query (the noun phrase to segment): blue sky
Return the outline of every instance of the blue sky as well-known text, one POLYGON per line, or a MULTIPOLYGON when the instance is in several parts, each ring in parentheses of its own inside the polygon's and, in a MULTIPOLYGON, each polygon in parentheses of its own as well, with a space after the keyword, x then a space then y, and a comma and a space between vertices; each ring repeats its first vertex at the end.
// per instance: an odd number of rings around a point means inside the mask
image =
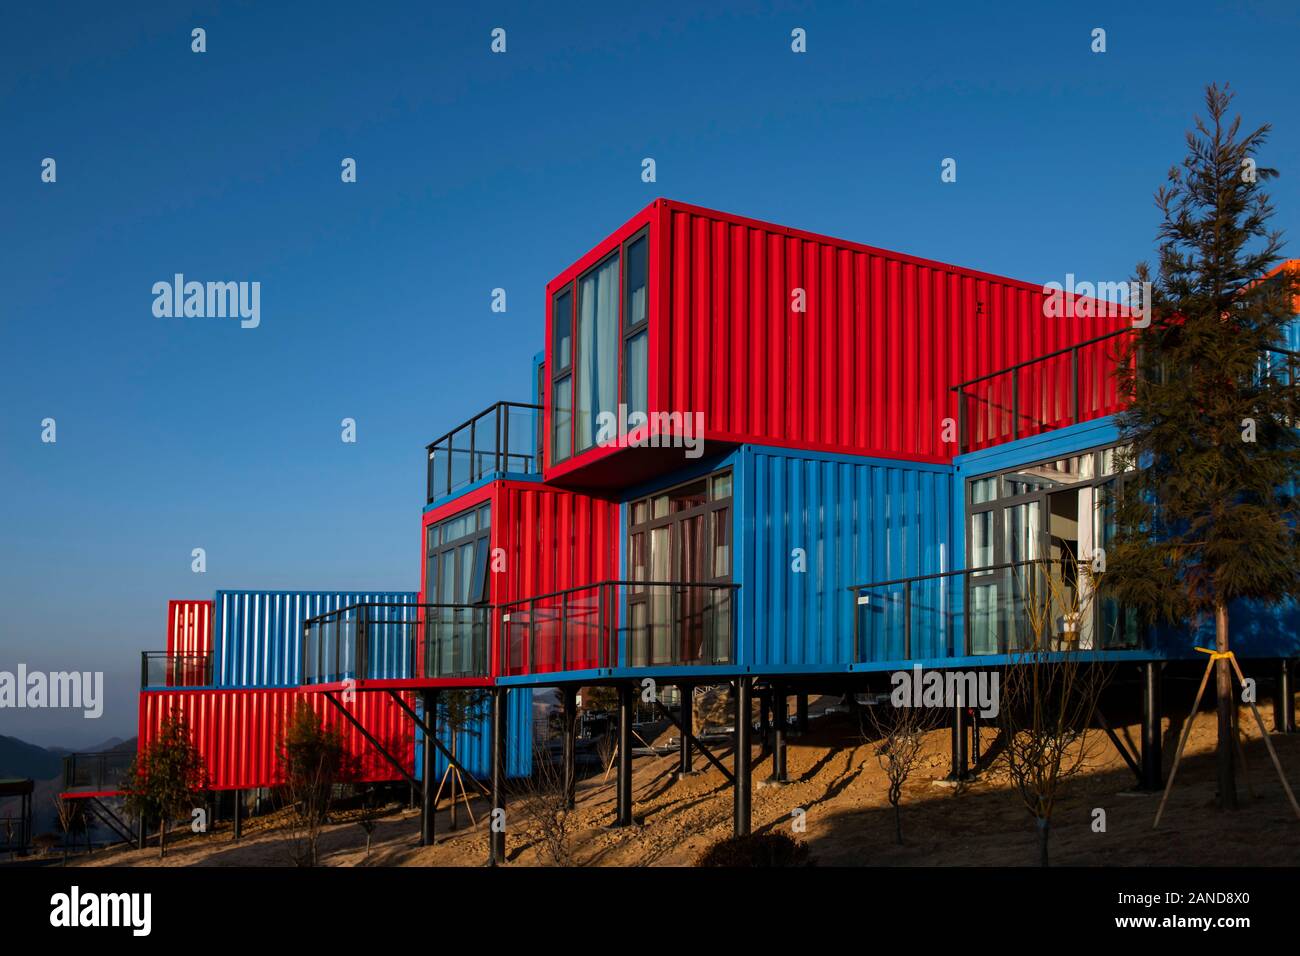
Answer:
POLYGON ((1295 3, 1091 4, 1075 13, 1053 5, 753 4, 712 12, 704 4, 520 5, 77 3, 14 5, 0 14, 0 314, 5 372, 0 382, 0 668, 104 670, 110 694, 100 721, 56 711, 0 711, 0 732, 48 745, 82 746, 134 732, 139 650, 163 648, 167 598, 208 597, 219 587, 414 589, 418 579, 424 443, 496 399, 528 399, 530 356, 541 347, 544 282, 659 194, 1037 282, 1077 276, 1120 281, 1151 251, 1157 217, 1150 196, 1183 151, 1183 134, 1209 80, 1231 80, 1247 122, 1276 125, 1264 161, 1284 171, 1272 188, 1280 226, 1292 232, 1300 206, 1295 68, 1300 12, 1295 3), (151 285, 180 272, 193 279, 261 282, 261 327, 247 331, 230 319, 154 317, 151 285), (507 54, 489 52, 491 28, 507 29, 507 54), (340 183, 342 157, 358 160, 358 183, 340 183), (340 442, 341 418, 357 419, 358 443, 340 442), (507 289, 508 313, 489 311, 492 288, 507 289), (958 182, 940 183, 942 158, 958 160, 958 182), (206 28, 208 52, 191 53, 191 28, 206 28), (1090 53, 1092 28, 1107 29, 1107 53, 1090 53), (42 158, 57 159, 57 183, 40 182, 42 158), (43 418, 57 419, 58 443, 40 442, 43 418), (207 549, 207 573, 190 572, 192 548, 207 549), (807 54, 789 51, 794 27, 807 30, 807 54), (641 182, 641 159, 656 159, 658 183, 641 182))

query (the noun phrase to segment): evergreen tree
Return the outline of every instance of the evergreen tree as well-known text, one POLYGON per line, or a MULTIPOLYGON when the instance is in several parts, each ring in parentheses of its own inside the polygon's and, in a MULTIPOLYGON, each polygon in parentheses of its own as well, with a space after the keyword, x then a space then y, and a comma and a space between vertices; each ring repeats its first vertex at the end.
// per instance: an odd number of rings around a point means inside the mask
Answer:
POLYGON ((151 819, 158 819, 160 857, 165 855, 166 828, 170 820, 186 816, 203 803, 202 795, 206 785, 206 773, 203 758, 193 741, 184 716, 176 709, 162 720, 158 736, 135 756, 127 770, 124 803, 126 810, 140 819, 142 827, 151 819))
MULTIPOLYGON (((1197 118, 1187 137, 1187 156, 1155 195, 1161 215, 1156 276, 1145 263, 1137 268, 1139 282, 1151 282, 1149 325, 1135 329, 1119 368, 1120 384, 1133 401, 1120 418, 1122 440, 1130 446, 1120 464, 1139 469, 1117 505, 1117 530, 1101 585, 1123 604, 1141 612, 1148 623, 1214 620, 1217 651, 1229 651, 1228 606, 1241 598, 1271 604, 1300 594, 1300 550, 1294 525, 1294 482, 1300 467, 1300 445, 1294 425, 1298 393, 1285 369, 1284 327, 1291 318, 1295 280, 1286 272, 1267 282, 1259 281, 1280 258, 1282 233, 1266 228, 1274 210, 1261 184, 1277 174, 1255 160, 1270 130, 1267 124, 1243 135, 1240 117, 1226 118, 1233 93, 1214 84, 1206 90, 1207 119, 1197 118)), ((1219 794, 1222 808, 1235 808, 1233 744, 1235 702, 1229 660, 1217 661, 1219 794)))

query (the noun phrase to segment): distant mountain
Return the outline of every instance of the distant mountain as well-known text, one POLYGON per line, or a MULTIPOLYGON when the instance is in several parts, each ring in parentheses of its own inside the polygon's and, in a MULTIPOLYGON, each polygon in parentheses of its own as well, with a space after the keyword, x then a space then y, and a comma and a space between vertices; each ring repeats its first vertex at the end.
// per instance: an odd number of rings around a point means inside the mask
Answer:
POLYGON ((0 778, 32 778, 36 780, 48 780, 62 773, 62 754, 10 737, 0 735, 0 778))
POLYGON ((128 740, 116 737, 112 737, 96 746, 86 748, 84 752, 119 752, 123 751, 134 752, 136 749, 137 738, 133 737, 128 740))

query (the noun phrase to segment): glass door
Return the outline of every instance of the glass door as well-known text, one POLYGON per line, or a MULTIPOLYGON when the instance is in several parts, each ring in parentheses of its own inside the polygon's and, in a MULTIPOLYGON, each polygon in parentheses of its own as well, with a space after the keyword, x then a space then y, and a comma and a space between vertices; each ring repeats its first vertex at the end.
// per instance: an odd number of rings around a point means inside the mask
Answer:
POLYGON ((631 503, 628 551, 629 576, 634 583, 628 589, 629 660, 633 666, 728 661, 730 653, 730 589, 710 586, 731 582, 731 474, 725 471, 631 503))
POLYGON ((426 572, 426 602, 434 606, 426 609, 426 675, 437 677, 479 673, 485 663, 480 649, 485 650, 486 616, 474 608, 485 605, 489 599, 487 568, 490 537, 490 505, 484 505, 473 511, 429 527, 426 572))

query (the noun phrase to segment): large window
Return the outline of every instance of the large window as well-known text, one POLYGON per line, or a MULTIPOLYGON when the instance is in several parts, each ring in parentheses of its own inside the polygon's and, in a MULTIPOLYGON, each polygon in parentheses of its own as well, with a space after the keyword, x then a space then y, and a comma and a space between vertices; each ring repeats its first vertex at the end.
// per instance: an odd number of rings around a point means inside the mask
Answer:
POLYGON ((1105 549, 1114 532, 1113 502, 1125 477, 1116 471, 1115 448, 1104 448, 971 479, 967 485, 967 526, 968 608, 972 654, 1021 650, 1031 636, 1026 632, 1027 604, 1050 593, 1055 604, 1052 627, 1085 649, 1136 647, 1138 634, 1135 618, 1109 600, 1098 600, 1091 592, 1091 579, 1077 574, 1078 564, 1092 562, 1098 548, 1105 549), (1050 584, 1041 576, 1051 574, 1050 584))
POLYGON ((645 412, 648 400, 649 238, 646 229, 629 239, 617 251, 553 295, 550 353, 551 461, 558 462, 596 446, 604 414, 612 416, 605 421, 619 421, 618 405, 624 403, 630 412, 645 412))
POLYGON ((426 560, 425 601, 432 606, 425 610, 424 674, 430 678, 486 674, 489 612, 484 606, 489 600, 490 504, 484 504, 454 517, 430 526, 426 533, 426 560))
POLYGON ((617 413, 619 301, 618 293, 619 257, 614 255, 578 281, 578 313, 575 412, 575 452, 581 452, 595 446, 601 412, 617 413))
POLYGON ((730 583, 732 570, 732 480, 730 471, 723 471, 630 503, 627 569, 632 583, 629 587, 629 626, 632 665, 724 662, 730 653, 731 591, 726 588, 709 586, 730 583), (686 586, 668 586, 678 582, 686 586))
POLYGON ((488 567, 490 532, 490 504, 484 504, 472 510, 429 527, 427 531, 426 602, 432 604, 472 605, 485 603, 489 600, 488 567))
POLYGON ((643 233, 627 245, 625 293, 623 325, 624 329, 624 386, 623 399, 628 408, 628 413, 647 411, 648 323, 648 234, 643 233))

